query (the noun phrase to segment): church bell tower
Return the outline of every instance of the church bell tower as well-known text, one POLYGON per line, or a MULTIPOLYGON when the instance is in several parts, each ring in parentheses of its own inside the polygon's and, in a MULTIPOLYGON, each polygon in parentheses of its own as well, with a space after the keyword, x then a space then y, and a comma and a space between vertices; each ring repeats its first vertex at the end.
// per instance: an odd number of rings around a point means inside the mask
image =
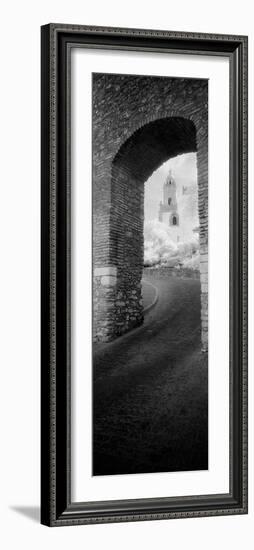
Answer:
POLYGON ((165 182, 163 186, 163 201, 160 202, 159 211, 159 221, 164 223, 175 228, 179 226, 179 218, 177 205, 176 190, 176 183, 171 171, 170 170, 165 182))

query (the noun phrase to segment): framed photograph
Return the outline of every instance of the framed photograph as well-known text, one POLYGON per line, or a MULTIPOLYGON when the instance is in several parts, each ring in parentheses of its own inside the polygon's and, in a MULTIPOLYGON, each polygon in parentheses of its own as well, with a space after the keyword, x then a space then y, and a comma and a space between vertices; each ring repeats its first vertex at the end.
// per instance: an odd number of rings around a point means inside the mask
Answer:
POLYGON ((50 24, 42 27, 42 166, 42 391, 41 522, 49 526, 178 518, 247 513, 247 43, 247 37, 178 32, 50 24))

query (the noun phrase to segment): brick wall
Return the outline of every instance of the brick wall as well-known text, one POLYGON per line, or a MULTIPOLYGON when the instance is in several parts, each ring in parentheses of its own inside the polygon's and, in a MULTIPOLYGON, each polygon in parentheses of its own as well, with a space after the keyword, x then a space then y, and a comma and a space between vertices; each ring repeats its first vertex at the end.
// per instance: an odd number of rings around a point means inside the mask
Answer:
POLYGON ((201 80, 102 74, 93 74, 93 256, 94 278, 93 304, 94 340, 107 341, 142 323, 143 315, 141 296, 141 280, 143 268, 143 227, 144 205, 144 183, 149 177, 162 163, 178 154, 197 151, 200 229, 202 304, 202 332, 203 348, 207 349, 208 311, 207 301, 208 199, 208 131, 207 122, 208 90, 207 81, 201 80))

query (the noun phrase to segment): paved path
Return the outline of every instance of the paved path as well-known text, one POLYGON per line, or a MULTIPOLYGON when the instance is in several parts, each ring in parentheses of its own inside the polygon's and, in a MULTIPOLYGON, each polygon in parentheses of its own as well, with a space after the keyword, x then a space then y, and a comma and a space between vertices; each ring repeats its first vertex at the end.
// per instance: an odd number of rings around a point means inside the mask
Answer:
POLYGON ((159 273, 149 279, 158 287, 159 298, 155 306, 146 315, 144 324, 140 328, 133 331, 109 344, 102 344, 94 346, 94 386, 93 391, 94 413, 94 475, 165 471, 207 469, 207 369, 206 356, 201 352, 200 337, 200 285, 198 280, 162 277, 159 273))
POLYGON ((152 283, 145 279, 142 279, 142 295, 144 312, 147 313, 150 309, 152 306, 153 308, 156 303, 158 298, 158 292, 157 287, 155 287, 152 283))

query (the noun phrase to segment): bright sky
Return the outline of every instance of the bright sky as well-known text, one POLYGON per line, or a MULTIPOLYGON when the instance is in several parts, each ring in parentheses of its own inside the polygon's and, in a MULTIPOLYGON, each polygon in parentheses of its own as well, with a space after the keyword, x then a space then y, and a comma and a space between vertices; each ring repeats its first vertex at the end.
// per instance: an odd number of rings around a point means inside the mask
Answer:
POLYGON ((145 184, 145 202, 144 206, 145 222, 155 219, 158 219, 158 214, 159 204, 162 199, 162 195, 163 185, 170 169, 177 183, 187 186, 197 181, 196 153, 189 153, 187 154, 180 155, 164 163, 160 168, 155 171, 145 184))

